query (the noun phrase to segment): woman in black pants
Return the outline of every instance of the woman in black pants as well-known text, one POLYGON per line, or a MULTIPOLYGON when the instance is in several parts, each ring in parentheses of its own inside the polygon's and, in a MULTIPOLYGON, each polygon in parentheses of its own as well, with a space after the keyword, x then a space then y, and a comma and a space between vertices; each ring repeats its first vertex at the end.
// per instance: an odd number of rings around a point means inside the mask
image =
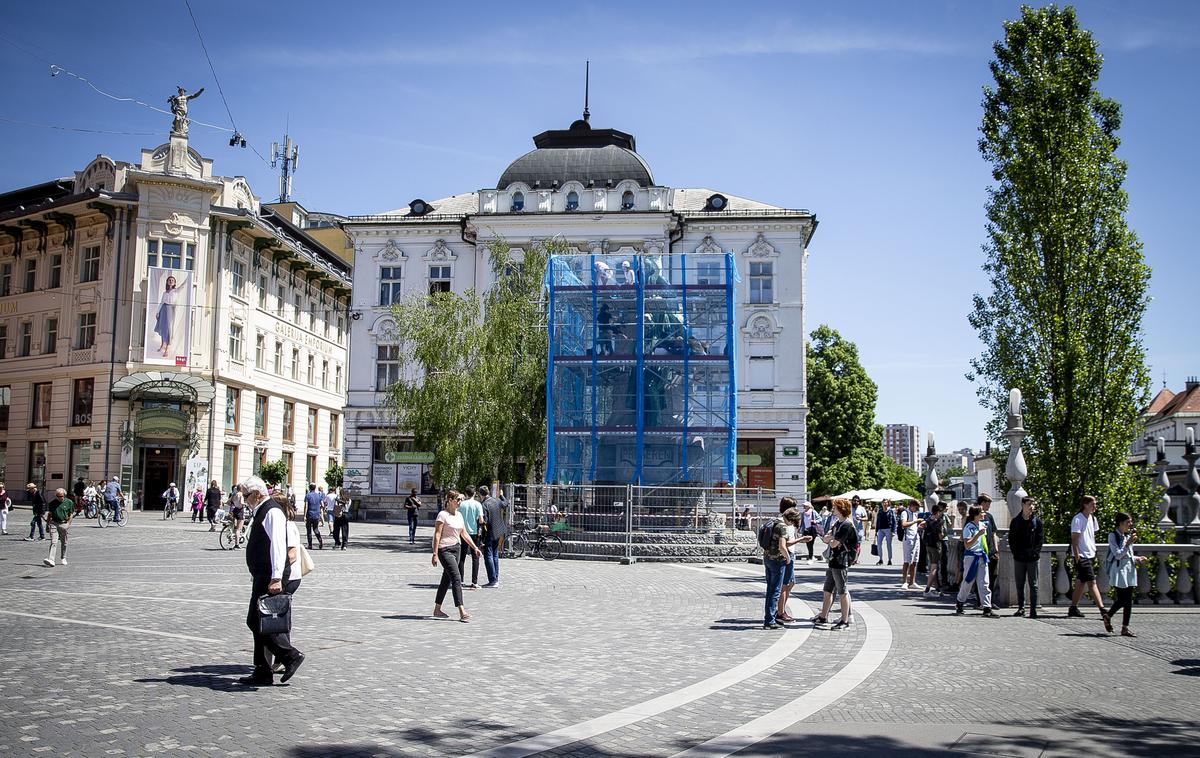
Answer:
POLYGON ((468 622, 471 617, 463 605, 462 579, 459 567, 459 557, 464 541, 478 558, 481 553, 466 530, 463 518, 458 512, 459 505, 464 496, 452 489, 448 495, 444 511, 439 512, 435 524, 435 531, 432 543, 433 547, 432 566, 437 567, 440 559, 443 571, 436 596, 433 617, 437 619, 449 618, 448 614, 444 613, 441 608, 448 589, 452 589, 454 602, 459 612, 461 622, 468 622))
POLYGON ((1116 601, 1108 612, 1107 618, 1115 618, 1117 610, 1123 610, 1121 636, 1136 637, 1129 627, 1134 592, 1137 586, 1137 565, 1145 562, 1147 558, 1134 555, 1134 544, 1136 540, 1136 532, 1132 528, 1132 518, 1128 513, 1120 512, 1116 515, 1116 530, 1109 535, 1108 554, 1105 564, 1109 573, 1110 583, 1116 593, 1116 601))

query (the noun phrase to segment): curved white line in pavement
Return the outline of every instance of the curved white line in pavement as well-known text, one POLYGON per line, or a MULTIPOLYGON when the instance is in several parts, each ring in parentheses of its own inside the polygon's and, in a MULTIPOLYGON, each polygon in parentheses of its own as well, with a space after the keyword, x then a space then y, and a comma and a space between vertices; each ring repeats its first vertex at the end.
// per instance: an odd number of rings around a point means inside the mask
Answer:
MULTIPOLYGON (((810 627, 790 629, 768 648, 740 664, 699 682, 617 711, 533 737, 471 754, 467 758, 521 758, 590 738, 636 723, 715 693, 753 677, 783 660, 800 647, 810 634, 810 627)), ((793 597, 788 604, 794 615, 806 615, 812 611, 802 600, 793 597)), ((719 572, 698 567, 674 565, 723 577, 719 572)))
MULTIPOLYGON (((780 707, 748 723, 690 749, 676 754, 673 758, 702 756, 706 758, 715 758, 728 756, 759 742, 781 731, 831 705, 862 684, 883 662, 891 646, 893 635, 889 624, 881 614, 863 602, 854 602, 855 607, 866 627, 866 636, 863 646, 849 663, 828 679, 813 689, 780 707)), ((805 584, 806 588, 815 588, 813 584, 805 584)))

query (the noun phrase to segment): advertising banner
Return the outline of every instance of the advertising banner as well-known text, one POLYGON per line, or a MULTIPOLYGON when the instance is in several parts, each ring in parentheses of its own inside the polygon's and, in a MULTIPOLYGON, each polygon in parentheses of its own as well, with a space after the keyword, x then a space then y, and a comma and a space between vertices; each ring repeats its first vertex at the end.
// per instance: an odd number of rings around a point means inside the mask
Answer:
POLYGON ((421 480, 422 468, 421 464, 399 464, 397 468, 396 491, 399 494, 406 494, 415 489, 420 493, 422 482, 421 480))
POLYGON ((187 366, 190 353, 190 329, 192 305, 192 272, 184 270, 150 267, 147 286, 147 303, 144 348, 144 363, 177 366, 187 366))

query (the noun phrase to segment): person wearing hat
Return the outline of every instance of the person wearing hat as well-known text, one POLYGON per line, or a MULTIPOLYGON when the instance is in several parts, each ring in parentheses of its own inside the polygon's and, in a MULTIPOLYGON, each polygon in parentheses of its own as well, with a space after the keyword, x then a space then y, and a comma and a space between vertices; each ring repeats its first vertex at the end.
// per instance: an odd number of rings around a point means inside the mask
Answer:
POLYGON ((45 540, 44 516, 46 509, 46 504, 42 495, 35 484, 29 482, 26 486, 26 492, 28 497, 32 504, 33 514, 30 525, 30 534, 24 541, 33 541, 33 535, 36 528, 39 534, 39 540, 45 540))
POLYGON ((179 500, 179 493, 175 482, 170 482, 168 489, 162 493, 162 497, 164 501, 164 506, 171 509, 173 511, 177 509, 177 504, 179 500))
POLYGON ((114 475, 105 485, 103 491, 103 497, 107 506, 114 513, 114 520, 119 522, 121 517, 120 510, 120 499, 123 493, 120 485, 118 476, 114 475))

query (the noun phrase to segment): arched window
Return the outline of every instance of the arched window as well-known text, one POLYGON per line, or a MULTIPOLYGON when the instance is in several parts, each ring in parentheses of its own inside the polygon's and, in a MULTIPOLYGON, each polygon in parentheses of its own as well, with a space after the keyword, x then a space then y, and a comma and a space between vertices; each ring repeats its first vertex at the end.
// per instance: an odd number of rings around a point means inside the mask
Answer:
POLYGON ((512 197, 511 210, 514 212, 521 212, 524 208, 524 198, 523 193, 518 191, 514 193, 512 197))
POLYGON ((622 195, 621 210, 625 211, 634 209, 635 202, 634 193, 627 189, 622 195))
POLYGON ((566 211, 574 211, 578 210, 579 204, 579 197, 576 191, 573 190, 568 192, 566 202, 566 211))

